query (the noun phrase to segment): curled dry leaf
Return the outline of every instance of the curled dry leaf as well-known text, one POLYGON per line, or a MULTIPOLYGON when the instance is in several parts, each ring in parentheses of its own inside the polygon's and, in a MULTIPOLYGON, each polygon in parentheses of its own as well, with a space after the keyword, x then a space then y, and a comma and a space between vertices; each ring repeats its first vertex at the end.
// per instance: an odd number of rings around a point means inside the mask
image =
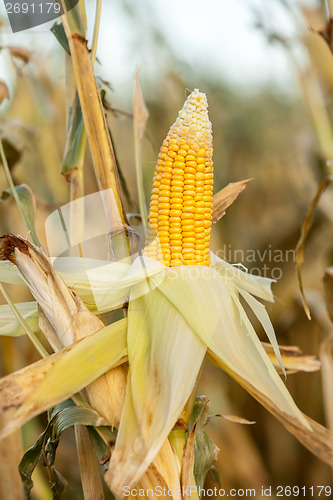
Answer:
POLYGON ((245 180, 229 184, 213 196, 213 223, 217 222, 220 219, 225 215, 225 211, 236 199, 240 193, 244 190, 246 186, 252 179, 245 180))
POLYGON ((312 201, 305 217, 302 224, 300 237, 297 243, 295 251, 296 251, 296 269, 299 286, 305 312, 309 320, 311 319, 311 315, 305 296, 303 287, 302 274, 302 267, 304 263, 304 252, 306 240, 313 223, 314 213, 318 203, 322 195, 326 189, 329 183, 333 181, 333 176, 328 176, 322 180, 312 201))
POLYGON ((254 421, 250 421, 242 417, 237 416, 233 415, 222 415, 220 416, 227 420, 236 423, 246 425, 252 425, 257 423, 254 421))
MULTIPOLYGON (((308 372, 312 372, 320 370, 321 365, 320 361, 315 358, 315 356, 309 355, 304 355, 300 348, 296 346, 279 346, 279 348, 284 366, 286 370, 286 373, 295 373, 301 371, 308 372)), ((262 344, 267 354, 273 363, 278 372, 282 373, 272 347, 270 344, 262 342, 262 344)))
MULTIPOLYGON (((238 375, 237 378, 238 383, 244 387, 249 393, 269 411, 309 450, 321 460, 332 467, 333 465, 333 433, 329 430, 303 414, 304 417, 308 424, 309 428, 302 425, 293 417, 284 412, 274 404, 272 400, 268 398, 262 393, 252 386, 249 382, 238 375)), ((232 376, 236 379, 235 375, 232 376)))
POLYGON ((7 85, 4 81, 0 81, 0 105, 5 99, 9 99, 10 97, 9 91, 7 85))

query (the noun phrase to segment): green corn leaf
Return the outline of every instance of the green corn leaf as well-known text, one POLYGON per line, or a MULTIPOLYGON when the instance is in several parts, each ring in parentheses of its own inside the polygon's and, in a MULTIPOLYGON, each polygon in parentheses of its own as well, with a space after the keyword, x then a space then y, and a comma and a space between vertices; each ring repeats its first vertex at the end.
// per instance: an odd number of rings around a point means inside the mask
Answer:
POLYGON ((54 467, 55 455, 59 442, 60 436, 63 431, 76 424, 91 426, 96 426, 107 425, 103 418, 93 410, 89 408, 76 407, 71 400, 66 400, 52 409, 49 413, 50 419, 46 429, 39 437, 37 441, 24 455, 19 465, 19 469, 26 499, 31 499, 30 493, 33 486, 33 482, 31 477, 41 457, 43 457, 44 466, 48 467, 51 480, 51 488, 54 498, 62 492, 66 488, 66 483, 62 477, 54 467))
POLYGON ((62 24, 57 22, 51 27, 50 31, 54 34, 54 35, 60 44, 68 54, 70 54, 70 50, 68 40, 64 29, 62 24))
POLYGON ((64 409, 58 413, 54 419, 54 426, 56 434, 60 434, 65 430, 75 424, 98 427, 99 426, 107 426, 108 424, 97 412, 90 408, 85 408, 73 406, 64 409))
POLYGON ((35 444, 24 454, 19 465, 19 471, 21 478, 22 484, 24 489, 25 497, 28 500, 31 498, 30 492, 33 486, 33 482, 31 478, 32 474, 36 467, 39 461, 42 450, 46 430, 39 437, 35 444))
POLYGON ((207 397, 197 397, 194 405, 189 424, 189 428, 191 430, 196 421, 195 437, 194 462, 194 474, 197 486, 203 489, 206 476, 210 470, 217 457, 218 449, 205 430, 208 419, 209 401, 207 397))
POLYGON ((65 149, 61 167, 61 173, 65 176, 74 168, 82 168, 82 159, 84 155, 84 151, 86 146, 86 136, 80 103, 79 101, 78 94, 76 93, 73 106, 71 108, 69 125, 65 149))
MULTIPOLYGON (((102 463, 108 464, 107 463, 110 457, 110 448, 102 438, 95 428, 90 426, 88 429, 89 435, 91 440, 97 456, 101 464, 102 463)), ((104 436, 105 438, 106 436, 109 444, 115 443, 117 434, 117 430, 109 427, 102 427, 104 436)), ((106 471, 107 469, 107 464, 106 466, 106 471)))

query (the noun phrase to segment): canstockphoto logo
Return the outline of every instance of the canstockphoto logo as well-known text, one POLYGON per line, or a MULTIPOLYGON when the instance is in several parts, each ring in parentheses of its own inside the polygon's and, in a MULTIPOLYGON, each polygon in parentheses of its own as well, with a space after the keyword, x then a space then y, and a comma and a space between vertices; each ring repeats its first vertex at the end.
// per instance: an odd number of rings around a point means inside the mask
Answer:
POLYGON ((10 0, 12 1, 3 0, 13 33, 18 32, 41 25, 47 22, 55 19, 64 14, 65 12, 70 10, 78 4, 79 0, 10 0))

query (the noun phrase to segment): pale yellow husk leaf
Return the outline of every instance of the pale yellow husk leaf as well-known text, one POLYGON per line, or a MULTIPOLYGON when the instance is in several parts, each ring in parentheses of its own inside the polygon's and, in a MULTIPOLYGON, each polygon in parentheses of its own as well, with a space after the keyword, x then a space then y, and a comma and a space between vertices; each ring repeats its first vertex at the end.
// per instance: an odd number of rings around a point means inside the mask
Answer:
POLYGON ((4 437, 14 430, 20 427, 28 420, 71 396, 85 387, 110 369, 119 365, 125 361, 127 353, 126 338, 127 320, 123 319, 83 339, 63 350, 43 360, 33 364, 20 371, 5 377, 0 380, 1 401, 0 410, 6 411, 8 405, 18 409, 0 433, 0 437, 4 437))
MULTIPOLYGON (((304 415, 297 407, 288 391, 270 361, 242 307, 238 296, 241 283, 236 287, 226 279, 221 279, 220 275, 214 275, 215 269, 196 269, 196 278, 194 282, 186 273, 191 273, 190 269, 179 268, 167 270, 165 280, 158 287, 179 310, 201 340, 207 345, 209 355, 228 373, 276 417, 313 453, 328 464, 333 465, 333 440, 329 431, 304 415)), ((246 280, 251 279, 248 275, 246 280)))
MULTIPOLYGON (((69 344, 78 338, 84 337, 95 333, 99 336, 104 325, 86 309, 79 297, 69 289, 52 266, 48 258, 35 247, 20 239, 11 238, 9 249, 17 245, 24 250, 24 253, 15 248, 15 261, 31 291, 42 307, 44 318, 43 322, 49 332, 54 329, 52 336, 58 339, 64 344, 69 344)), ((100 377, 86 387, 88 399, 93 408, 113 426, 118 427, 122 410, 124 403, 127 371, 126 364, 110 370, 106 363, 102 363, 100 374, 93 368, 93 378, 100 377), (98 375, 107 371, 103 376, 98 375)), ((139 484, 146 488, 155 485, 164 486, 175 491, 179 488, 179 465, 171 447, 166 439, 153 463, 149 467, 139 484)), ((150 272, 156 275, 156 281, 160 281, 164 269, 162 265, 148 259, 139 258, 133 265, 126 268, 118 282, 121 294, 134 283, 138 282, 133 297, 140 296, 153 286, 146 280, 150 272)), ((48 385, 44 380, 22 407, 18 410, 19 416, 24 420, 24 413, 28 412, 32 416, 34 411, 38 413, 44 409, 40 404, 49 390, 48 385)), ((64 379, 57 379, 59 398, 67 397, 62 390, 64 379)), ((107 278, 104 268, 96 280, 106 282, 107 278)), ((64 376, 65 368, 60 366, 59 377, 64 376)), ((83 360, 82 369, 86 369, 84 363, 89 360, 83 360)), ((86 380, 83 386, 90 383, 86 380)), ((108 308, 113 306, 112 300, 108 308)), ((117 268, 112 266, 113 271, 117 268)), ((56 403, 53 399, 52 405, 56 403)))
MULTIPOLYGON (((265 352, 250 322, 247 317, 239 300, 237 289, 229 278, 222 279, 215 269, 209 268, 202 270, 197 267, 192 271, 192 275, 195 270, 195 279, 192 279, 190 265, 188 271, 185 267, 166 270, 166 279, 159 285, 159 289, 178 309, 196 334, 214 355, 219 358, 221 365, 235 378, 239 375, 266 397, 272 400, 281 411, 297 420, 300 424, 309 430, 309 425, 296 405, 265 352)), ((252 277, 248 275, 246 280, 252 277)))
POLYGON ((16 266, 10 262, 6 260, 4 261, 0 261, 0 281, 4 283, 13 284, 24 285, 24 281, 20 275, 16 266))
MULTIPOLYGON (((146 257, 138 257, 132 265, 125 262, 111 262, 94 259, 74 257, 60 257, 51 259, 54 268, 60 275, 67 286, 71 287, 89 309, 100 314, 114 309, 122 305, 126 300, 132 286, 142 284, 136 287, 137 296, 148 292, 146 278, 152 276, 158 277, 158 281, 162 280, 164 275, 164 267, 161 263, 146 257)), ((24 281, 15 265, 7 261, 1 261, 0 266, 0 281, 4 283, 24 285, 24 281)), ((28 267, 22 268, 26 281, 29 275, 29 264, 28 267)), ((37 288, 37 292, 40 285, 42 286, 42 296, 46 291, 42 279, 37 288)))
MULTIPOLYGON (((0 335, 9 336, 20 336, 26 333, 21 325, 18 320, 16 316, 8 305, 0 305, 0 335)), ((36 302, 24 302, 15 304, 16 308, 31 330, 35 332, 39 330, 38 321, 38 307, 36 302)))
POLYGON ((129 377, 125 403, 115 449, 112 456, 108 473, 108 482, 115 493, 119 495, 125 485, 134 485, 140 478, 154 458, 175 424, 195 385, 195 381, 206 352, 206 346, 194 335, 192 330, 179 312, 156 288, 147 295, 130 302, 128 318, 128 337, 129 377))

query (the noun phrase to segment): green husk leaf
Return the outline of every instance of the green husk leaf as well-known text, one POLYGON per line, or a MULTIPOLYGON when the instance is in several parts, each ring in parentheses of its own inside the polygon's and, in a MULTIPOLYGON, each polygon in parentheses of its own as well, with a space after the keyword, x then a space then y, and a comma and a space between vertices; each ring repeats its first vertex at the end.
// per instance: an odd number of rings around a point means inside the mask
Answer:
POLYGON ((205 427, 208 421, 209 401, 207 397, 197 397, 194 405, 189 424, 189 430, 191 430, 196 422, 195 434, 194 463, 194 475, 197 487, 203 488, 207 473, 208 473, 212 465, 216 460, 219 449, 217 447, 206 432, 205 427))

